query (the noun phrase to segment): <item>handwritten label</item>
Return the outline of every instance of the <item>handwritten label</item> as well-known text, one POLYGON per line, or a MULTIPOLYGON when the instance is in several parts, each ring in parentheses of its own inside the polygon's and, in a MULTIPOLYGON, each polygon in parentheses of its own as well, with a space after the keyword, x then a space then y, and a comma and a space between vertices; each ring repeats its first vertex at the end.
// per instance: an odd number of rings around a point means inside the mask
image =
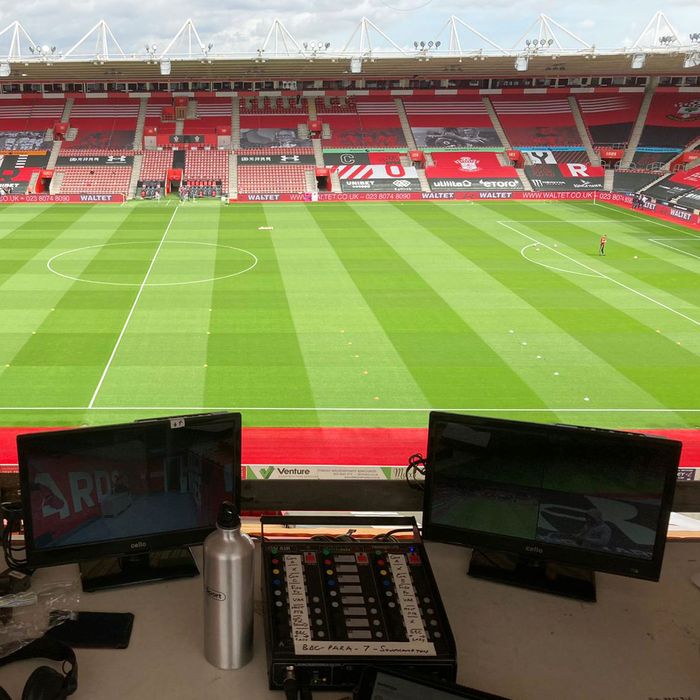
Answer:
POLYGON ((289 603, 290 626, 295 647, 298 642, 308 642, 312 639, 306 598, 302 560, 301 555, 284 555, 287 591, 289 603))
POLYGON ((361 656, 366 655, 427 657, 436 655, 434 645, 429 642, 420 643, 416 642, 358 642, 324 641, 317 640, 311 641, 294 641, 295 653, 302 655, 330 655, 361 656))
POLYGON ((387 556, 393 576, 396 594, 401 609, 407 637, 410 642, 427 642, 427 637, 420 613, 420 609, 414 593, 412 580, 405 556, 401 554, 388 554, 387 556))

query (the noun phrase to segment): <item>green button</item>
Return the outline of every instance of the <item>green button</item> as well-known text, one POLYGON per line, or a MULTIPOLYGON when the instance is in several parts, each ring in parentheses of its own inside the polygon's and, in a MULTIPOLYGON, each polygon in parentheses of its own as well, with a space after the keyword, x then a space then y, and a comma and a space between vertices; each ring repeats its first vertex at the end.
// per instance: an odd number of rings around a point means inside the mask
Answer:
POLYGON ((328 548, 324 548, 322 551, 324 556, 326 556, 330 554, 330 550, 328 548))
POLYGON ((278 553, 278 548, 276 547, 272 547, 270 551, 274 555, 278 553))

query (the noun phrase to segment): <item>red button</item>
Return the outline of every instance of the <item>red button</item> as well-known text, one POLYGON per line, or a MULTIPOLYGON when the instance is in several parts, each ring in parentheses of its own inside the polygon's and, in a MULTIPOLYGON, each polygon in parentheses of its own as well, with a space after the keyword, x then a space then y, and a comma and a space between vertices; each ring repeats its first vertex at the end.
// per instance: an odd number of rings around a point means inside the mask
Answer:
POLYGON ((316 564, 316 556, 314 552, 306 552, 304 556, 305 563, 311 565, 316 564))

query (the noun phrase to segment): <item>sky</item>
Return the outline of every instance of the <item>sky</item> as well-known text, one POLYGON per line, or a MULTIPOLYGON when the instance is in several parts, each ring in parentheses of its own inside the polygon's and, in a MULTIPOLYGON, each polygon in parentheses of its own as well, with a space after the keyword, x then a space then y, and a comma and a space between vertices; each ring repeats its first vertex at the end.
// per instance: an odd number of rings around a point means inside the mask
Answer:
MULTIPOLYGON (((192 19, 203 42, 213 44, 212 53, 253 52, 261 47, 274 19, 278 18, 301 45, 305 41, 330 42, 332 50, 343 50, 363 15, 371 20, 401 47, 412 47, 414 41, 449 40, 445 26, 450 16, 455 15, 504 48, 511 48, 523 34, 534 37, 536 30, 529 28, 540 14, 546 14, 588 43, 600 49, 614 49, 632 45, 657 10, 662 10, 685 41, 689 32, 700 32, 700 0, 667 0, 661 5, 655 0, 590 0, 575 2, 559 2, 552 0, 357 0, 342 3, 337 0, 268 0, 263 4, 255 0, 190 0, 186 3, 167 0, 0 0, 0 31, 17 19, 37 44, 56 45, 58 52, 65 52, 100 20, 105 19, 125 53, 142 52, 145 44, 156 44, 162 51, 188 18, 192 19)), ((464 29, 461 35, 462 49, 485 47, 484 43, 464 29)), ((0 57, 9 53, 9 36, 0 36, 0 57)), ((575 41, 561 34, 562 45, 569 48, 578 48, 575 41)), ((376 35, 372 42, 377 49, 388 43, 376 35)))

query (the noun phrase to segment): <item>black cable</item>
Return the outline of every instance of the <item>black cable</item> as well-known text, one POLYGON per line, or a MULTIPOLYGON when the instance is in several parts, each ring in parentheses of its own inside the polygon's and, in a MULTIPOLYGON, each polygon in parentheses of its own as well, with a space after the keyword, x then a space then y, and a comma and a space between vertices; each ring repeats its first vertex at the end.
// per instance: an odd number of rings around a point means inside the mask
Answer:
POLYGON ((294 667, 292 666, 287 666, 285 673, 285 677, 283 681, 283 689, 285 694, 286 700, 298 700, 298 695, 299 689, 294 667))
POLYGON ((427 463, 425 457, 419 453, 409 456, 407 467, 405 471, 405 476, 407 484, 412 488, 418 490, 423 490, 424 486, 422 482, 417 479, 418 475, 425 477, 427 463))
POLYGON ((24 558, 18 558, 14 553, 23 551, 25 547, 13 544, 12 539, 13 532, 20 532, 22 523, 22 506, 21 502, 4 502, 0 504, 0 517, 2 521, 3 528, 2 533, 2 548, 6 563, 9 569, 30 575, 34 571, 27 566, 26 554, 24 558))

